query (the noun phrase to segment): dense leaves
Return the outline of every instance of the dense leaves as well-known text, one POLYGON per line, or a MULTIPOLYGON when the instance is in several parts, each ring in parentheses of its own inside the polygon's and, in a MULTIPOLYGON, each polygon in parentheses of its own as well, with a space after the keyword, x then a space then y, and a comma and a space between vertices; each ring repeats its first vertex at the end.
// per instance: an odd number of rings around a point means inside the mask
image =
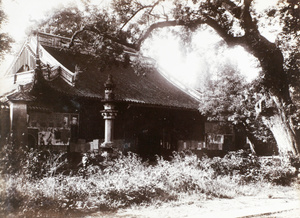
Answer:
POLYGON ((259 82, 255 80, 250 83, 247 82, 243 76, 229 66, 226 66, 223 71, 219 71, 215 77, 209 80, 203 88, 201 92, 201 97, 199 106, 199 110, 211 121, 221 121, 230 122, 238 128, 242 128, 246 130, 246 135, 254 145, 258 147, 256 152, 258 152, 267 148, 262 148, 268 144, 274 144, 275 142, 271 133, 257 118, 257 114, 255 110, 255 105, 264 94, 264 91, 258 86, 259 82))
POLYGON ((74 32, 80 28, 84 21, 84 17, 83 12, 81 12, 78 8, 74 7, 70 8, 62 8, 57 11, 55 11, 53 15, 47 20, 41 22, 39 26, 39 31, 40 31, 57 35, 61 36, 70 37, 74 34, 74 32))
POLYGON ((11 43, 13 43, 13 39, 8 35, 10 34, 5 33, 1 30, 1 26, 3 25, 6 20, 6 16, 3 10, 2 9, 2 3, 0 0, 0 61, 3 60, 5 54, 6 54, 10 51, 11 47, 11 43))

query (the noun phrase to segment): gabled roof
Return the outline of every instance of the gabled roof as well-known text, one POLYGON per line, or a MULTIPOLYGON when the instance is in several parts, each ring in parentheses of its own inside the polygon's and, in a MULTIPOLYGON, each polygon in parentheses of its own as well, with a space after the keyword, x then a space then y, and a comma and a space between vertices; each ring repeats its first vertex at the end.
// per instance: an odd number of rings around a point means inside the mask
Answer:
MULTIPOLYGON (((8 76, 1 78, 0 79, 0 102, 4 102, 8 100, 8 97, 12 97, 10 98, 15 100, 20 99, 21 101, 21 99, 25 100, 25 95, 31 96, 30 93, 29 93, 33 86, 33 83, 34 71, 27 71, 29 72, 19 73, 17 77, 17 75, 8 76), (16 81, 18 77, 18 82, 16 82, 16 81), (20 90, 20 86, 22 87, 20 90)), ((28 97, 26 101, 30 100, 29 99, 28 97)))
POLYGON ((29 90, 31 89, 32 84, 30 83, 25 86, 19 84, 18 91, 8 95, 7 98, 8 100, 13 101, 21 101, 25 102, 34 101, 36 98, 30 94, 29 90))
MULTIPOLYGON (((125 67, 121 62, 117 65, 107 67, 105 70, 99 70, 95 64, 89 62, 96 57, 90 55, 74 53, 67 49, 49 43, 50 39, 55 36, 44 34, 43 37, 47 37, 47 40, 40 40, 41 44, 39 51, 40 53, 40 59, 44 68, 44 75, 47 86, 63 94, 73 96, 95 98, 102 100, 104 97, 104 84, 108 77, 108 73, 112 75, 115 85, 115 97, 116 101, 126 102, 147 105, 181 108, 192 109, 196 110, 198 107, 198 101, 172 83, 164 76, 154 69, 143 75, 139 75, 129 66, 125 67), (45 67, 47 64, 47 70, 45 67)), ((32 44, 29 47, 32 52, 36 46, 32 40, 27 42, 32 44)), ((57 40, 51 40, 57 42, 62 39, 57 40)), ((68 39, 63 38, 64 42, 68 39)))

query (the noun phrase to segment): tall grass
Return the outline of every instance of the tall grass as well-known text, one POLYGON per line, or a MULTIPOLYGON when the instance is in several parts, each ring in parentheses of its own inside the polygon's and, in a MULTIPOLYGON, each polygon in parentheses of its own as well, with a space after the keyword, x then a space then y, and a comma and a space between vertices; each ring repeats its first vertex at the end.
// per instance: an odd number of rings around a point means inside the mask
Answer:
POLYGON ((295 176, 296 169, 290 163, 289 159, 280 159, 276 161, 268 159, 263 160, 242 151, 230 153, 223 158, 205 158, 200 159, 194 154, 174 153, 171 162, 157 156, 156 164, 152 165, 142 161, 136 154, 130 153, 126 156, 120 153, 118 158, 114 160, 97 164, 91 164, 86 167, 81 167, 73 173, 57 170, 67 164, 62 154, 48 154, 47 161, 35 158, 40 157, 39 152, 32 151, 27 154, 22 166, 23 170, 11 173, 2 173, 0 197, 2 214, 18 211, 24 213, 43 210, 52 211, 74 211, 114 210, 135 205, 148 204, 159 201, 163 202, 176 200, 183 195, 197 195, 201 198, 233 198, 237 196, 250 194, 257 184, 269 183, 278 184, 289 184, 295 176), (41 160, 45 165, 38 164, 41 160))

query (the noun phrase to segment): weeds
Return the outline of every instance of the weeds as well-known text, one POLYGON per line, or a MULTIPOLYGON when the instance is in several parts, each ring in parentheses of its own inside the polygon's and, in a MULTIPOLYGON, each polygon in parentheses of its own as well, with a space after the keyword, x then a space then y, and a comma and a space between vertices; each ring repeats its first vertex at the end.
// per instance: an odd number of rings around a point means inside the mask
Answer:
MULTIPOLYGON (((163 202, 175 200, 186 194, 194 194, 208 198, 233 198, 240 195, 248 195, 256 184, 271 183, 285 185, 289 184, 295 176, 295 169, 288 158, 276 159, 262 159, 243 151, 231 152, 223 158, 205 158, 200 159, 194 154, 174 153, 171 161, 167 161, 159 156, 155 165, 150 165, 132 152, 127 155, 119 154, 119 157, 113 160, 95 164, 95 161, 89 161, 89 165, 81 167, 71 175, 63 171, 63 166, 67 164, 64 154, 56 154, 49 152, 42 153, 35 151, 30 151, 23 154, 21 169, 15 170, 12 166, 10 172, 2 170, 2 176, 0 195, 2 213, 16 211, 25 213, 43 209, 49 211, 74 211, 113 210, 141 204, 150 204, 154 202, 163 202)), ((12 160, 6 156, 2 156, 2 162, 12 160)), ((5 162, 6 166, 10 164, 5 162)))
POLYGON ((291 157, 271 158, 260 158, 244 150, 240 150, 236 152, 230 152, 223 158, 216 157, 205 161, 201 161, 201 165, 206 163, 206 168, 208 164, 213 170, 215 176, 219 176, 228 175, 232 176, 237 175, 239 178, 239 184, 246 184, 252 182, 261 182, 263 181, 272 183, 276 185, 289 185, 292 181, 296 174, 296 169, 291 163, 291 157))

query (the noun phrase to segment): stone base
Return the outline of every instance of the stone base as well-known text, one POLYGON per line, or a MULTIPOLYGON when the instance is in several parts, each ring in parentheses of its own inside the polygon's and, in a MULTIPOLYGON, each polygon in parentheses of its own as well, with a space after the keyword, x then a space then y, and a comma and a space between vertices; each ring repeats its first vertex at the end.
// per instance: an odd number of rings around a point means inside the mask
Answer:
POLYGON ((114 147, 113 148, 113 143, 103 142, 99 147, 99 152, 101 155, 102 156, 108 160, 113 159, 111 158, 116 158, 118 154, 118 149, 114 147))
POLYGON ((113 148, 113 143, 111 142, 105 142, 101 143, 102 144, 98 147, 101 149, 102 148, 113 148))

